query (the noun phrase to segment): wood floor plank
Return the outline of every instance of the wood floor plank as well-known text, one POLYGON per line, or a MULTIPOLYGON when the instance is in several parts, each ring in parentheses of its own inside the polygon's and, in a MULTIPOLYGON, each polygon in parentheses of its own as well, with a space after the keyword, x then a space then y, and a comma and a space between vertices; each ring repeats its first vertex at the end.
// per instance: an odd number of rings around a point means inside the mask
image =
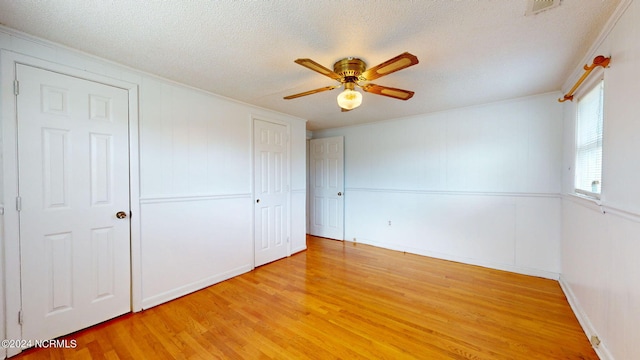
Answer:
POLYGON ((598 359, 572 312, 558 283, 554 281, 383 249, 365 245, 334 241, 308 236, 308 250, 258 268, 250 272, 140 313, 130 314, 65 337, 78 343, 75 349, 31 349, 18 356, 15 360, 50 359, 526 359, 598 359))

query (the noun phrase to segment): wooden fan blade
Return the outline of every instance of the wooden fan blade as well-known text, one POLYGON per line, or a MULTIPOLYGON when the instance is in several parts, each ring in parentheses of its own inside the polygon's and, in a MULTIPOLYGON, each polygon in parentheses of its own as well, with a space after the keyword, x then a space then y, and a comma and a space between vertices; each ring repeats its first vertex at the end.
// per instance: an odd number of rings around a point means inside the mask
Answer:
POLYGON ((337 85, 333 86, 329 86, 312 90, 284 97, 284 99, 292 99, 317 93, 332 90, 341 86, 342 85, 337 85))
POLYGON ((341 110, 341 112, 347 112, 352 110, 354 109, 348 109, 340 108, 341 110))
POLYGON ((384 62, 365 71, 362 75, 366 80, 373 80, 378 78, 414 65, 419 62, 417 57, 407 52, 404 53, 384 62))
POLYGON ((336 80, 340 81, 342 77, 333 71, 323 66, 312 60, 307 58, 302 58, 304 59, 299 59, 295 60, 295 64, 296 63, 321 74, 336 80))
POLYGON ((402 100, 407 100, 414 96, 414 91, 410 91, 396 88, 387 87, 373 84, 368 84, 362 87, 362 89, 367 92, 376 94, 390 97, 402 100))

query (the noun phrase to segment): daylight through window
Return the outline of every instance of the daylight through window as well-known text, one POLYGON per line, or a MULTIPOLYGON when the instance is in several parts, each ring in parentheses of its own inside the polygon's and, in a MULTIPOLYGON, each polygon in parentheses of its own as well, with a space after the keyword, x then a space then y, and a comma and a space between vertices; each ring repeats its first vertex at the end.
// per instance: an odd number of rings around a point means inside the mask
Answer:
POLYGON ((604 82, 602 79, 597 85, 582 97, 580 98, 577 108, 576 147, 575 188, 576 192, 589 196, 600 198, 602 179, 602 150, 603 128, 603 114, 604 82))

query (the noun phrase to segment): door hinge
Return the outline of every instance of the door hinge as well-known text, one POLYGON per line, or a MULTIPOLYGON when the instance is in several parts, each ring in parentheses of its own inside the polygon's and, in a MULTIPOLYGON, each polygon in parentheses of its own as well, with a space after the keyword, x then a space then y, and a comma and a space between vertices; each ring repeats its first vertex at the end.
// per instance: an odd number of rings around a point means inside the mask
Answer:
POLYGON ((19 213, 21 211, 22 205, 21 197, 19 196, 17 196, 16 199, 16 209, 19 213))
POLYGON ((18 321, 19 325, 23 325, 23 312, 21 309, 18 313, 18 321))
POLYGON ((14 80, 14 95, 19 95, 19 82, 18 80, 14 80))

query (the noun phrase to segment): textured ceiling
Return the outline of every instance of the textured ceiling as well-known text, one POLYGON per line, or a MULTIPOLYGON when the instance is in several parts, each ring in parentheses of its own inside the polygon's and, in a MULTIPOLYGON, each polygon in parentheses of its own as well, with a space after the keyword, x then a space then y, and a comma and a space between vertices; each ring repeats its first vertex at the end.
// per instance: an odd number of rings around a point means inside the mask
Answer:
POLYGON ((95 0, 38 1, 33 0, 0 0, 0 24, 138 69, 234 99, 307 119, 309 130, 321 129, 401 117, 558 90, 582 59, 621 0, 562 0, 560 6, 532 16, 525 16, 527 0, 356 0, 344 1, 322 0, 266 0, 262 1, 216 0, 163 1, 95 0), (374 83, 416 91, 412 99, 403 101, 366 93, 361 108, 341 114, 335 100, 340 89, 291 100, 282 100, 283 96, 335 84, 333 80, 293 63, 296 58, 310 58, 329 68, 339 59, 350 56, 362 58, 370 67, 406 51, 416 54, 419 64, 379 79, 374 83))

